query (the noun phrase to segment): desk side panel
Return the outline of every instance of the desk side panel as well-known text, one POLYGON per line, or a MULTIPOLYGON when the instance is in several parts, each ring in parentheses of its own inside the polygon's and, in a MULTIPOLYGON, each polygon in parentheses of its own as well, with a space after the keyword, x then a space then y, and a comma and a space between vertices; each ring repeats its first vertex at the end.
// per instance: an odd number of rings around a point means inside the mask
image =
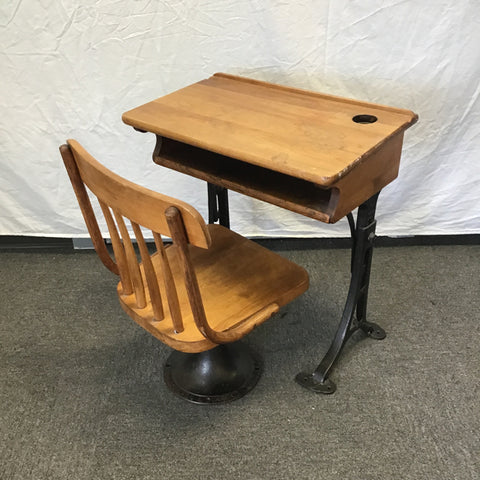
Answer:
POLYGON ((387 142, 333 185, 333 191, 330 208, 331 206, 332 213, 329 219, 329 223, 335 223, 394 180, 398 175, 403 139, 403 132, 401 132, 387 142))

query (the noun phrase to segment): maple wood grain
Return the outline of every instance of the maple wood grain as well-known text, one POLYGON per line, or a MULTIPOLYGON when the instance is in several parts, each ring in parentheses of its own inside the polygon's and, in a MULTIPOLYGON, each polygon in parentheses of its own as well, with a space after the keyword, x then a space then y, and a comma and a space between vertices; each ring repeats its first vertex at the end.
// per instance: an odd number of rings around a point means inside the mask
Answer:
POLYGON ((417 115, 410 111, 295 89, 223 74, 217 74, 213 76, 124 113, 122 118, 126 124, 171 139, 318 184, 327 187, 331 186, 390 138, 412 125, 417 119, 417 115), (377 116, 377 122, 368 124, 360 124, 353 121, 354 117, 360 114, 377 116))
POLYGON ((397 177, 404 131, 417 121, 418 116, 411 111, 292 88, 225 74, 215 75, 124 113, 122 121, 140 130, 155 133, 158 137, 153 159, 158 164, 268 202, 324 222, 334 223, 379 191, 397 177))

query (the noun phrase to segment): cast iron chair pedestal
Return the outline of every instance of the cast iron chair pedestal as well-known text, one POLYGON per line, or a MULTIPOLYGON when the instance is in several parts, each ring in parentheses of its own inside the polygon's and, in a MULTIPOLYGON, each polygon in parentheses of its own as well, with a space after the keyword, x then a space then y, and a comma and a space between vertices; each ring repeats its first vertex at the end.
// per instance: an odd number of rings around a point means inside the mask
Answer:
POLYGON ((166 384, 171 391, 193 403, 201 404, 224 403, 238 399, 248 393, 257 384, 262 372, 262 361, 244 342, 238 341, 233 343, 223 344, 212 349, 199 353, 185 353, 174 350, 168 358, 164 368, 164 379, 166 384))
MULTIPOLYGON (((349 289, 346 302, 340 323, 329 350, 313 373, 301 372, 295 378, 296 382, 315 393, 331 394, 335 392, 337 385, 328 377, 334 365, 338 360, 345 344, 355 331, 361 330, 372 339, 381 340, 386 337, 386 333, 379 325, 366 321, 366 314, 371 265, 376 225, 375 214, 377 201, 380 191, 359 206, 356 225, 352 213, 347 214, 352 238, 351 277, 349 289)), ((221 225, 229 227, 228 201, 228 190, 208 183, 209 224, 218 220, 221 225)))

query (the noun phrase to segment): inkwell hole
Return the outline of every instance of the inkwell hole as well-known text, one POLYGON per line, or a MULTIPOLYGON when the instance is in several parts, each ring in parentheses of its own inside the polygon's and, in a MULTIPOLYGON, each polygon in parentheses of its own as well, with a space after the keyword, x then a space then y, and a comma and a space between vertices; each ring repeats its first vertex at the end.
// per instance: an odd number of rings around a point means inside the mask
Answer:
POLYGON ((366 124, 370 124, 375 122, 378 120, 376 116, 367 114, 361 114, 353 117, 352 119, 355 123, 366 124))

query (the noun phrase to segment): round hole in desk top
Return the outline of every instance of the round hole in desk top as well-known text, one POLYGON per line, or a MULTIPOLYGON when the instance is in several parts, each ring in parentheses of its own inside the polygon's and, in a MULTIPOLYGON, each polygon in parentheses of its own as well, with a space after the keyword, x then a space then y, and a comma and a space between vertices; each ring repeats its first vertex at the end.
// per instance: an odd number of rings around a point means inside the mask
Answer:
POLYGON ((379 119, 376 116, 367 114, 361 114, 353 117, 352 119, 355 123, 364 124, 370 124, 375 122, 379 119))

